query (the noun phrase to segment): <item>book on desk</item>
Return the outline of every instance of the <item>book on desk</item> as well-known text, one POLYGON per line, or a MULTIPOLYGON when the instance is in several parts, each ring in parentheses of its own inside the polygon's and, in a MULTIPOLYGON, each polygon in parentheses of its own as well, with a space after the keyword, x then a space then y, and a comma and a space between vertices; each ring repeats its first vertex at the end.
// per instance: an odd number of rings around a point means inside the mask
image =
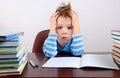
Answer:
POLYGON ((7 41, 18 38, 19 36, 23 36, 24 34, 24 32, 7 32, 4 31, 0 32, 0 41, 7 41))
POLYGON ((6 33, 0 32, 0 76, 16 75, 21 75, 26 65, 28 60, 27 57, 27 53, 25 52, 24 51, 25 46, 19 43, 20 39, 19 40, 20 36, 23 36, 23 32, 18 32, 14 33, 8 32, 6 33))
POLYGON ((42 67, 47 67, 56 68, 54 67, 61 68, 82 68, 85 67, 83 68, 88 67, 94 67, 101 68, 110 69, 114 69, 119 70, 119 68, 114 62, 112 56, 112 54, 85 54, 81 57, 58 57, 50 58, 45 64, 44 63, 42 67))
POLYGON ((112 51, 114 61, 119 67, 120 65, 120 30, 112 30, 111 32, 111 36, 113 40, 113 45, 112 49, 113 53, 112 51))

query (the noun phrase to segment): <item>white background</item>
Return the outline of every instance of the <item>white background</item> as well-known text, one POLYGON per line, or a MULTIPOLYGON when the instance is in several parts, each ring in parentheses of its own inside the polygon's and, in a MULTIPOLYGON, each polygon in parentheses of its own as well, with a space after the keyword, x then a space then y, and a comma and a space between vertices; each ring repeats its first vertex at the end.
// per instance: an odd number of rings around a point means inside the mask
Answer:
POLYGON ((61 5, 62 2, 66 3, 70 2, 72 6, 72 9, 78 14, 80 23, 81 33, 83 36, 84 45, 86 53, 87 52, 93 52, 112 51, 112 45, 113 41, 111 37, 111 31, 112 29, 116 29, 120 30, 120 0, 0 0, 0 31, 23 31, 25 36, 21 37, 21 43, 25 45, 26 46, 25 51, 30 52, 32 52, 33 43, 36 35, 39 31, 41 31, 45 29, 49 29, 50 26, 49 25, 50 16, 54 13, 56 8, 61 5))

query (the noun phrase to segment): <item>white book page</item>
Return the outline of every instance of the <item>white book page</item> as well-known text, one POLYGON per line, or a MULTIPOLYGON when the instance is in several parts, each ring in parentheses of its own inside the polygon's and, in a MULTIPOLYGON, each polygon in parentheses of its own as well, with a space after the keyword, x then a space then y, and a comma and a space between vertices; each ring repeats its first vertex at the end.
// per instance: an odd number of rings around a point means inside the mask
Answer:
POLYGON ((115 69, 120 69, 118 67, 114 62, 111 54, 86 54, 82 56, 81 62, 81 66, 79 67, 98 67, 102 68, 115 69))
POLYGON ((55 58, 51 58, 41 67, 53 67, 66 68, 80 68, 80 57, 53 57, 55 58))

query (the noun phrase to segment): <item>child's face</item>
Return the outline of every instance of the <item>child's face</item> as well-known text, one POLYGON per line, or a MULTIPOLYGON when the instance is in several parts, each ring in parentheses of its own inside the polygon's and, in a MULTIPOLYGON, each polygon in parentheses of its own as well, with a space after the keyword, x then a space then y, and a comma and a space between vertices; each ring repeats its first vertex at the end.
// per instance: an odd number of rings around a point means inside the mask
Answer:
POLYGON ((72 21, 70 17, 67 17, 59 16, 57 22, 56 32, 58 35, 58 39, 57 37, 58 42, 62 45, 64 45, 72 38, 73 30, 72 21))

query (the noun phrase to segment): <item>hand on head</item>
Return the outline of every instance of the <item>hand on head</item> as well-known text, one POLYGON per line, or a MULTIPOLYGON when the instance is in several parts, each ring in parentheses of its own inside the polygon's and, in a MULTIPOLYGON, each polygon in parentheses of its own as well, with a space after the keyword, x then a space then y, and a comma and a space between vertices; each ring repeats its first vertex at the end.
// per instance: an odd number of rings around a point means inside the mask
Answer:
POLYGON ((56 21, 59 15, 59 12, 56 12, 51 16, 50 21, 50 33, 55 33, 55 29, 57 25, 57 21, 56 21))
POLYGON ((71 16, 72 20, 72 25, 74 30, 73 31, 74 36, 76 34, 80 34, 80 29, 79 25, 78 16, 74 11, 70 11, 69 15, 71 16))

